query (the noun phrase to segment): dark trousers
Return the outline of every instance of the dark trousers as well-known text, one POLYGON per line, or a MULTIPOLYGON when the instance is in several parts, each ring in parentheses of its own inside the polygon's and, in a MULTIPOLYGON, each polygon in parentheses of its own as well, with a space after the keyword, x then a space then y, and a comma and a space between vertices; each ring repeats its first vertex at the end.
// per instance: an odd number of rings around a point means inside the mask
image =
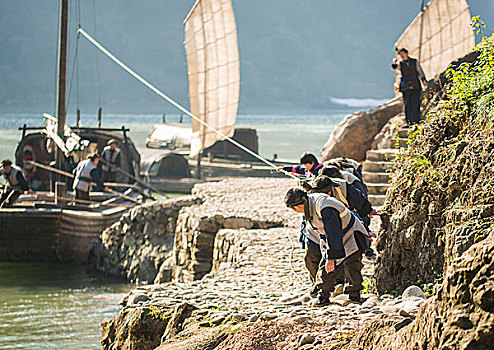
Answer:
POLYGON ((80 200, 89 201, 90 200, 89 193, 90 192, 83 191, 76 189, 75 192, 75 198, 76 200, 80 200))
POLYGON ((362 251, 358 251, 345 259, 340 265, 336 266, 336 269, 329 273, 326 272, 325 265, 325 261, 321 261, 321 263, 316 278, 316 285, 320 290, 320 296, 329 298, 334 289, 339 276, 342 270, 343 271, 348 284, 345 288, 345 293, 350 295, 357 296, 363 288, 362 284, 363 280, 361 272, 363 266, 362 261, 362 251))
POLYGON ((412 90, 407 90, 403 92, 403 97, 405 113, 406 122, 411 125, 412 124, 416 124, 420 122, 420 104, 421 100, 420 99, 421 91, 418 89, 410 89, 412 90))
POLYGON ((6 186, 2 192, 0 199, 0 208, 5 208, 12 207, 14 203, 19 197, 22 193, 12 188, 7 188, 6 186))
POLYGON ((306 268, 309 272, 311 281, 314 284, 316 280, 316 276, 321 262, 322 256, 321 251, 319 245, 309 241, 305 246, 305 255, 304 259, 306 268))
POLYGON ((103 174, 103 182, 116 182, 116 172, 112 172, 104 171, 103 174))

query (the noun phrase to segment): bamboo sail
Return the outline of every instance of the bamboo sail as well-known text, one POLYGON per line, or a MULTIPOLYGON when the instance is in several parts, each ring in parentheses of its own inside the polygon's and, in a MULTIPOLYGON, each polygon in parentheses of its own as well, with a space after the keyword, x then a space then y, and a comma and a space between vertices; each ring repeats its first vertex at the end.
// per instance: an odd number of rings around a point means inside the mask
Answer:
POLYGON ((419 59, 427 78, 431 78, 445 70, 451 62, 469 53, 475 45, 475 38, 473 30, 470 25, 471 21, 471 16, 469 6, 465 0, 431 0, 423 11, 421 11, 408 27, 395 44, 395 47, 399 48, 403 47, 407 48, 411 56, 419 59))
MULTIPOLYGON (((239 57, 236 24, 231 0, 197 0, 184 22, 185 28, 185 44, 189 82, 189 94, 191 113, 227 136, 232 137, 234 132, 239 99, 240 80, 239 57)), ((192 120, 191 158, 197 155, 204 149, 212 145, 223 138, 197 121, 192 120)))

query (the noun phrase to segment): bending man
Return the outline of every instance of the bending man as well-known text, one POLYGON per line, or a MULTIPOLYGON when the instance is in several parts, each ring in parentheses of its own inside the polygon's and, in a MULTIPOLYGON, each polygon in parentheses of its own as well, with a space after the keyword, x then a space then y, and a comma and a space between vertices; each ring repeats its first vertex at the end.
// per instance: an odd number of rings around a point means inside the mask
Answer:
POLYGON ((322 262, 317 273, 316 286, 319 290, 318 302, 314 306, 324 306, 330 303, 329 298, 334 289, 339 272, 342 268, 349 283, 345 289, 351 301, 360 301, 360 292, 363 288, 361 271, 362 267, 362 251, 364 247, 360 248, 357 237, 359 235, 368 236, 366 229, 360 221, 340 202, 325 194, 319 193, 308 194, 300 189, 290 189, 285 196, 285 205, 298 213, 303 213, 306 221, 320 237, 320 246, 322 257, 322 262))

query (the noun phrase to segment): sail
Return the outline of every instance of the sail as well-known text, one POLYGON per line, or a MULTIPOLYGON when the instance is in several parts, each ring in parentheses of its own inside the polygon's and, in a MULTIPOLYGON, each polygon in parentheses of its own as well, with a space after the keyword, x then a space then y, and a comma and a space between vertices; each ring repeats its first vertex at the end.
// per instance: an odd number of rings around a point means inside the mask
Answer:
MULTIPOLYGON (((239 99, 240 78, 239 59, 236 24, 231 0, 197 0, 185 21, 185 44, 189 82, 189 94, 191 113, 196 116, 228 137, 232 137, 234 132, 239 99)), ((212 130, 201 124, 197 120, 192 120, 191 157, 197 156, 203 149, 212 145, 223 138, 212 130)))
POLYGON ((413 21, 394 45, 399 48, 406 47, 411 56, 419 59, 428 80, 446 69, 451 62, 469 53, 475 45, 475 38, 473 30, 470 25, 471 21, 469 6, 465 0, 431 0, 427 6, 413 21))

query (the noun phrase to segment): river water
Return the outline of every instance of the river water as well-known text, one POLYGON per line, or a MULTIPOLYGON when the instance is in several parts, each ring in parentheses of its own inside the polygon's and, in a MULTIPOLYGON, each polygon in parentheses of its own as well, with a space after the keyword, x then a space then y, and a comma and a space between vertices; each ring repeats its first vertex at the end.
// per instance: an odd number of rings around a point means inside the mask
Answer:
MULTIPOLYGON (((259 139, 260 154, 270 159, 276 153, 279 159, 296 161, 304 151, 310 151, 317 155, 329 136, 335 125, 342 120, 345 114, 352 111, 334 111, 323 114, 259 115, 239 115, 237 119, 237 127, 252 127, 256 129, 259 139)), ((15 148, 21 137, 21 131, 17 130, 24 124, 28 126, 45 126, 44 120, 41 113, 0 112, 0 159, 13 158, 15 148)), ((103 127, 115 127, 119 128, 124 125, 130 129, 130 135, 137 147, 145 147, 145 139, 154 124, 162 121, 162 115, 156 114, 108 114, 103 116, 103 127)), ((81 119, 84 126, 96 126, 96 117, 92 115, 82 115, 81 119)), ((166 121, 179 121, 179 115, 167 115, 166 121)), ((68 118, 68 124, 72 125, 75 117, 71 115, 68 118)), ((189 119, 184 117, 186 123, 189 119)))
POLYGON ((103 320, 112 318, 119 311, 119 301, 132 286, 117 279, 85 272, 85 267, 77 265, 18 263, 0 263, 0 349, 100 349, 100 324, 103 320))
MULTIPOLYGON (((103 320, 112 318, 119 310, 119 301, 133 286, 119 280, 88 273, 83 266, 49 264, 15 263, 0 263, 0 349, 98 349, 100 345, 100 324, 103 320)), ((240 115, 237 120, 238 127, 255 127, 258 133, 261 154, 270 158, 276 153, 280 159, 292 160, 296 161, 302 152, 311 151, 317 155, 334 127, 348 111, 336 111, 326 114, 284 115, 240 115)), ((28 126, 44 126, 43 118, 40 113, 0 112, 0 159, 12 158, 21 134, 17 129, 24 124, 28 126)), ((131 129, 130 135, 137 147, 144 147, 146 137, 154 123, 162 122, 162 115, 154 114, 126 115, 118 114, 104 115, 103 127, 120 127, 124 125, 131 129)), ((85 126, 96 124, 96 116, 82 115, 82 121, 85 126)), ((179 115, 168 115, 166 121, 178 121, 179 115)), ((69 116, 69 124, 73 124, 74 116, 69 116)))

